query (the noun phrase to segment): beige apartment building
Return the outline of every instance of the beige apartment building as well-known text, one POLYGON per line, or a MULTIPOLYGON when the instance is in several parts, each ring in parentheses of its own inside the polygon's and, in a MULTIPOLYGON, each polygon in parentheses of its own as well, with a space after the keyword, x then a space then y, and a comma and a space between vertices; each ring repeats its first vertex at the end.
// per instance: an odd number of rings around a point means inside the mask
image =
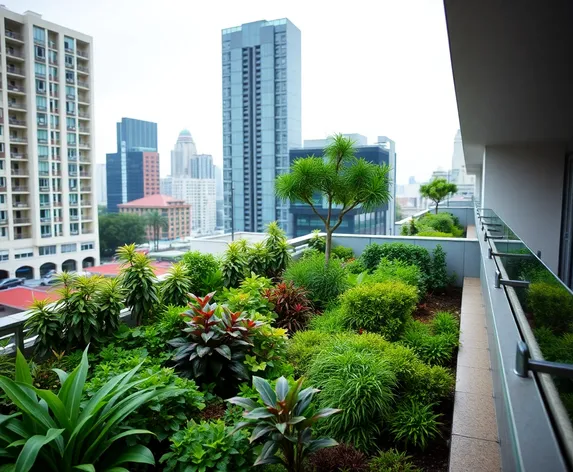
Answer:
POLYGON ((39 278, 51 270, 77 270, 97 264, 99 260, 97 216, 94 179, 93 80, 93 54, 91 37, 45 20, 39 14, 28 11, 20 15, 1 5, 0 13, 0 278, 13 277, 39 278))

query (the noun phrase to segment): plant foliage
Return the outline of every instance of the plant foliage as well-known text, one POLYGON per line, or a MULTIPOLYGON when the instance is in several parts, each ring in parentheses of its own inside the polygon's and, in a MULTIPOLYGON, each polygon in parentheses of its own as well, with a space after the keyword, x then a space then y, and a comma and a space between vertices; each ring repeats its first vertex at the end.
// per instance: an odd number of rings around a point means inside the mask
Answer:
POLYGON ((425 449, 428 445, 439 433, 439 427, 440 423, 438 421, 439 415, 433 413, 431 404, 423 404, 419 401, 414 399, 406 399, 398 405, 391 418, 390 429, 395 441, 399 443, 403 442, 406 446, 410 445, 417 448, 425 449))
POLYGON ((420 185, 420 195, 433 201, 435 205, 435 213, 438 214, 438 210, 439 204, 449 196, 455 194, 458 190, 457 185, 449 182, 444 178, 437 178, 426 184, 420 185))
POLYGON ((281 282, 274 287, 267 289, 265 293, 265 297, 274 307, 274 311, 277 316, 276 323, 278 327, 285 328, 291 333, 304 329, 313 313, 313 305, 307 297, 308 292, 303 288, 295 286, 293 282, 281 282))

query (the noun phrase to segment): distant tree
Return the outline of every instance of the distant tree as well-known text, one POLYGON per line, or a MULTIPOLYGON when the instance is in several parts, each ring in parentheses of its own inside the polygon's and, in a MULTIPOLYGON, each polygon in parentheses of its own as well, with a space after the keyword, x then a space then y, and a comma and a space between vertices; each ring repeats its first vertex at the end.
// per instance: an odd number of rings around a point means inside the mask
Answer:
POLYGON ((145 218, 147 222, 147 226, 151 228, 154 247, 155 251, 157 251, 159 246, 159 242, 161 235, 162 230, 168 228, 168 221, 167 217, 163 216, 159 211, 155 210, 146 214, 145 218))
POLYGON ((146 242, 146 235, 145 230, 146 226, 146 222, 144 218, 135 214, 123 213, 107 213, 98 215, 100 251, 102 257, 112 257, 118 248, 127 244, 141 244, 146 242))
POLYGON ((458 190, 457 185, 453 183, 449 183, 445 178, 437 178, 427 184, 420 185, 420 195, 431 200, 435 203, 435 212, 437 215, 439 203, 441 202, 449 196, 455 194, 458 190))
POLYGON ((395 221, 399 221, 403 219, 403 213, 401 205, 396 201, 395 204, 395 221))
POLYGON ((275 185, 277 196, 285 200, 300 201, 309 205, 313 211, 324 223, 326 235, 325 259, 327 265, 330 259, 332 243, 332 235, 342 223, 345 215, 359 205, 365 211, 370 211, 388 202, 391 197, 389 190, 390 179, 388 166, 375 164, 355 156, 354 142, 338 133, 333 138, 331 143, 324 149, 324 157, 309 156, 295 160, 289 173, 277 177, 275 185), (317 208, 322 208, 326 203, 326 217, 319 212, 317 208))

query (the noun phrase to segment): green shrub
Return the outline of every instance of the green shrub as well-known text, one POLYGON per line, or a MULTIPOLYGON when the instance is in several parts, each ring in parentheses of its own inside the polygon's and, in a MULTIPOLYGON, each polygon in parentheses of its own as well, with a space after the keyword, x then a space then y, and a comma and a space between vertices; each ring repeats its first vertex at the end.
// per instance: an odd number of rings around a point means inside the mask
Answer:
POLYGON ((182 261, 171 266, 167 275, 161 283, 160 290, 161 299, 163 304, 175 306, 186 305, 188 301, 188 294, 192 292, 193 284, 188 272, 187 265, 182 261))
POLYGON ((411 446, 421 449, 425 449, 428 445, 439 433, 439 427, 440 423, 438 421, 439 415, 433 413, 431 404, 424 404, 416 399, 406 399, 397 406, 390 419, 390 430, 394 440, 398 443, 404 443, 406 447, 411 446))
POLYGON ((309 248, 324 253, 326 248, 326 239, 324 236, 320 236, 320 230, 314 230, 312 231, 313 235, 312 238, 309 240, 308 245, 309 248))
POLYGON ((299 331, 288 341, 287 350, 287 357, 290 363, 293 364, 297 376, 304 375, 309 366, 311 361, 320 351, 323 343, 327 342, 327 337, 324 333, 310 330, 311 331, 299 331))
POLYGON ((353 258, 354 257, 354 253, 352 249, 344 246, 336 246, 332 248, 332 255, 344 261, 346 261, 353 258))
POLYGON ((197 251, 189 251, 184 254, 182 260, 186 267, 191 284, 190 292, 197 295, 201 296, 220 289, 222 285, 222 275, 220 270, 219 263, 215 257, 211 254, 197 251))
POLYGON ((253 453, 249 443, 248 436, 242 432, 233 432, 232 428, 225 425, 221 419, 217 421, 196 423, 191 420, 185 428, 175 433, 170 439, 170 451, 161 457, 160 462, 164 464, 164 472, 204 472, 229 471, 246 472, 250 470, 253 458, 253 453))
POLYGON ((326 334, 334 334, 347 331, 345 313, 342 307, 338 306, 327 310, 321 315, 316 315, 309 321, 309 329, 317 331, 326 334))
POLYGON ((428 227, 438 232, 447 233, 454 233, 454 229, 461 229, 456 226, 454 219, 452 214, 443 212, 436 214, 428 213, 424 215, 418 219, 418 225, 428 227))
POLYGON ((431 326, 433 333, 438 335, 443 334, 448 334, 455 335, 457 338, 459 335, 459 322, 457 318, 451 313, 441 311, 443 312, 437 312, 431 322, 431 326))
POLYGON ((203 395, 198 389, 194 381, 181 378, 171 369, 161 367, 159 361, 148 356, 145 350, 124 350, 120 348, 105 348, 100 355, 102 361, 96 365, 91 378, 85 388, 85 393, 88 399, 94 397, 104 384, 120 373, 128 371, 140 365, 142 366, 132 380, 136 381, 143 380, 133 388, 143 394, 148 388, 159 387, 171 387, 169 391, 156 397, 145 405, 138 409, 122 426, 127 425, 135 429, 147 429, 154 433, 160 442, 176 431, 191 417, 198 414, 205 406, 203 395))
POLYGON ((424 283, 422 275, 418 266, 406 263, 399 260, 393 260, 393 261, 383 258, 372 275, 371 280, 373 282, 386 282, 394 280, 400 281, 417 288, 419 296, 423 295, 424 283))
POLYGON ((267 237, 265 241, 265 246, 269 255, 269 263, 266 269, 265 275, 274 280, 280 277, 289 264, 292 258, 291 253, 291 248, 286 237, 285 233, 276 222, 270 222, 266 229, 267 237))
POLYGON ((346 269, 352 274, 360 274, 366 271, 366 267, 361 260, 362 259, 355 259, 346 263, 346 269))
POLYGON ((550 361, 568 363, 573 363, 573 333, 566 333, 562 335, 555 335, 552 330, 546 327, 541 327, 534 330, 535 336, 545 359, 550 361))
POLYGON ((556 285, 543 282, 535 282, 530 284, 527 294, 527 301, 528 307, 532 312, 537 327, 547 327, 553 330, 556 334, 563 333, 570 330, 573 320, 573 296, 563 287, 556 285))
POLYGON ((451 233, 447 233, 433 230, 425 230, 417 233, 417 236, 423 237, 442 238, 452 238, 455 236, 451 233))
POLYGON ((325 264, 325 256, 322 254, 316 254, 312 256, 298 261, 290 265, 284 274, 284 280, 292 282, 297 286, 305 288, 308 292, 308 296, 318 308, 324 308, 327 304, 335 299, 348 288, 347 274, 340 259, 331 259, 327 267, 325 264))
POLYGON ((246 240, 240 239, 241 240, 230 242, 223 256, 221 266, 221 270, 223 277, 223 283, 226 288, 233 288, 238 287, 242 280, 250 273, 248 264, 249 264, 248 246, 246 240))
POLYGON ((443 292, 450 283, 450 278, 447 273, 446 254, 443 250, 442 246, 438 244, 434 249, 432 253, 432 263, 430 275, 428 283, 429 288, 434 291, 443 292))
POLYGON ((395 449, 389 449, 389 450, 377 453, 379 454, 372 458, 369 464, 369 472, 417 472, 420 470, 410 462, 410 457, 404 452, 400 452, 395 449))
POLYGON ((342 442, 352 444, 361 451, 368 451, 374 448, 386 419, 391 410, 394 398, 393 390, 396 384, 396 378, 389 365, 386 361, 373 353, 348 349, 341 353, 339 348, 330 349, 326 348, 312 361, 309 373, 309 380, 322 389, 319 401, 321 407, 329 406, 343 409, 342 413, 325 422, 324 433, 342 442))
POLYGON ((432 325, 427 325, 418 321, 413 321, 408 324, 400 342, 412 349, 423 361, 431 365, 443 365, 448 364, 451 360, 455 349, 458 345, 458 335, 455 333, 449 333, 435 334, 432 329, 432 325))
POLYGON ((346 325, 354 330, 364 329, 368 331, 382 334, 387 340, 397 340, 401 334, 405 324, 410 318, 415 308, 418 297, 418 293, 416 288, 398 281, 359 285, 349 290, 342 296, 342 303, 346 316, 346 325))
POLYGON ((266 291, 272 286, 271 279, 251 273, 251 276, 243 279, 238 288, 226 288, 221 292, 215 295, 218 303, 227 305, 230 310, 234 312, 240 312, 246 315, 252 316, 259 314, 266 316, 274 315, 273 306, 265 296, 266 291))

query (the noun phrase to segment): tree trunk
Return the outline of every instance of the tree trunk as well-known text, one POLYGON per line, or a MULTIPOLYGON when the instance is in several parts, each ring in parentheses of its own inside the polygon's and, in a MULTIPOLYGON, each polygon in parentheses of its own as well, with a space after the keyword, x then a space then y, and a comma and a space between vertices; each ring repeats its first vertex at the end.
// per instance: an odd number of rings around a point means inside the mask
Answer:
POLYGON ((436 202, 435 210, 435 214, 438 214, 438 210, 439 202, 436 202))
POLYGON ((325 257, 325 265, 328 265, 330 258, 331 254, 332 238, 332 233, 329 229, 326 232, 326 236, 325 257))

